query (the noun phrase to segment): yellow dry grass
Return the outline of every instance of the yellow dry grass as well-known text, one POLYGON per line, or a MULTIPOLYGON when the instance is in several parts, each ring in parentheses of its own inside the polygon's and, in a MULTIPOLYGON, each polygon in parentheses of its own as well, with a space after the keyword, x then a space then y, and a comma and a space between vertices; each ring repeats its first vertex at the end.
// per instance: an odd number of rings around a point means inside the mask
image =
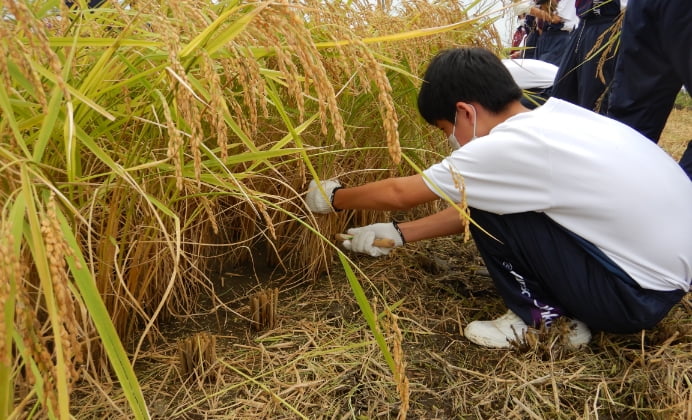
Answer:
POLYGON ((674 108, 669 116, 665 127, 662 133, 659 145, 671 155, 674 159, 679 160, 683 152, 686 150, 688 142, 692 140, 692 108, 674 108))

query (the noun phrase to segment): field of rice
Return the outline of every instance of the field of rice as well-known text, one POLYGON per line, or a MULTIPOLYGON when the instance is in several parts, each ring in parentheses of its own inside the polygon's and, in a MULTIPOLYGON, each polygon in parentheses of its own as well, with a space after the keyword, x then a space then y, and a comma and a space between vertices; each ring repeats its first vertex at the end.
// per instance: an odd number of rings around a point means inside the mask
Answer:
MULTIPOLYGON (((383 215, 350 211, 318 218, 305 210, 302 196, 310 179, 339 177, 346 185, 413 173, 446 153, 444 141, 419 118, 415 104, 420 75, 435 52, 452 46, 477 45, 505 54, 493 21, 503 14, 491 1, 201 1, 110 0, 92 10, 81 0, 71 10, 57 0, 5 0, 0 6, 0 304, 0 419, 136 419, 565 418, 692 418, 692 301, 688 295, 656 329, 629 336, 599 335, 588 348, 576 352, 562 346, 559 328, 544 332, 537 344, 497 352, 479 348, 464 339, 461 331, 470 320, 503 312, 471 242, 455 237, 413 244, 381 260, 345 254, 331 240, 346 227, 371 223, 383 215)), ((678 159, 692 127, 692 110, 684 105, 672 113, 661 145, 678 159)))

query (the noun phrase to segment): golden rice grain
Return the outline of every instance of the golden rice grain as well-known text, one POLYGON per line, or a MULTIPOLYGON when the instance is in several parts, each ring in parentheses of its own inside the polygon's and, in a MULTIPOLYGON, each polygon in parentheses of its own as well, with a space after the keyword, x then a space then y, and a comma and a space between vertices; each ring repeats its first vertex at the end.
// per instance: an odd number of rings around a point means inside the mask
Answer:
MULTIPOLYGON (((8 69, 8 58, 10 54, 10 48, 8 43, 11 38, 11 34, 9 30, 4 25, 0 23, 0 69, 8 69)), ((0 80, 2 82, 5 89, 8 92, 12 90, 12 81, 9 71, 1 71, 0 74, 1 79, 0 80)))
POLYGON ((283 36, 290 36, 293 30, 292 28, 285 28, 285 22, 282 18, 271 13, 267 12, 258 17, 255 28, 256 28, 269 47, 274 47, 276 63, 287 86, 288 93, 290 98, 295 101, 297 110, 300 118, 304 116, 305 109, 303 93, 299 80, 299 70, 292 58, 292 54, 295 52, 290 45, 285 45, 279 34, 283 36))
MULTIPOLYGON (((201 178, 201 146, 203 139, 203 130, 201 126, 201 121, 198 98, 194 95, 184 67, 179 59, 180 44, 180 35, 176 32, 176 28, 171 25, 163 18, 159 18, 156 25, 164 40, 168 54, 169 65, 166 69, 169 77, 169 86, 175 97, 176 109, 188 131, 190 142, 190 152, 193 158, 194 174, 199 186, 201 178)), ((177 184, 178 188, 182 189, 181 174, 176 173, 177 184)), ((173 150, 183 144, 179 142, 173 144, 173 150)), ((169 142, 169 153, 172 146, 169 142)), ((177 163, 182 166, 182 161, 177 163)))
POLYGON ((401 159, 401 148, 399 140, 398 127, 398 119, 392 96, 392 88, 385 72, 382 66, 377 60, 369 49, 363 43, 358 43, 360 54, 364 61, 362 68, 365 72, 366 76, 366 80, 372 80, 377 87, 377 95, 378 99, 377 103, 383 122, 389 154, 395 164, 399 164, 401 159))
POLYGON ((227 159, 228 155, 227 145, 228 139, 228 130, 224 118, 225 110, 226 112, 225 102, 219 76, 215 69, 214 63, 208 55, 202 52, 202 67, 203 79, 209 84, 208 89, 210 96, 210 106, 207 107, 204 116, 213 130, 213 134, 216 138, 217 144, 220 150, 220 156, 222 160, 227 159))
POLYGON ((313 94, 317 96, 316 101, 319 109, 321 133, 325 135, 328 133, 327 122, 330 122, 334 130, 334 137, 341 145, 345 145, 345 131, 342 117, 336 101, 336 94, 332 85, 322 64, 321 57, 315 46, 310 33, 295 12, 288 8, 286 2, 282 1, 283 7, 277 7, 277 12, 262 17, 266 22, 258 27, 275 48, 279 66, 287 82, 292 97, 296 100, 300 119, 304 116, 303 96, 313 94), (297 65, 303 67, 303 79, 304 87, 301 88, 295 75, 299 74, 297 65), (282 33, 282 40, 273 34, 282 33), (297 64, 292 61, 293 55, 297 60, 297 64))
POLYGON ((208 219, 212 226, 212 228, 215 234, 219 234, 219 228, 216 216, 212 209, 214 203, 205 196, 200 196, 202 204, 207 214, 208 219))
MULTIPOLYGON (((248 57, 239 48, 235 48, 231 51, 235 54, 230 57, 221 61, 221 68, 224 69, 224 75, 228 81, 225 85, 228 85, 235 80, 232 87, 234 91, 240 91, 238 96, 242 97, 244 108, 247 112, 236 112, 234 117, 239 118, 244 132, 253 139, 256 135, 259 124, 259 110, 261 110, 264 118, 268 118, 269 114, 267 106, 268 102, 264 81, 261 74, 260 62, 252 57, 248 57)), ((236 101, 236 95, 227 95, 229 101, 236 101)))
POLYGON ((384 324, 386 334, 390 337, 391 343, 392 355, 395 365, 394 380, 400 399, 400 404, 397 419, 404 420, 406 419, 409 406, 409 398, 410 394, 409 385, 409 381, 406 375, 406 364, 402 346, 403 338, 402 333, 398 326, 398 317, 390 311, 388 307, 385 307, 386 318, 384 324))
MULTIPOLYGON (((43 397, 40 401, 44 411, 57 409, 57 396, 55 390, 56 371, 52 356, 48 351, 48 339, 40 332, 44 329, 40 325, 27 290, 28 281, 21 281, 16 284, 16 296, 15 308, 16 330, 21 339, 26 352, 21 356, 31 358, 35 364, 43 382, 43 397)), ((32 369, 24 369, 26 383, 32 386, 38 382, 32 369)), ((32 362, 26 359, 27 364, 32 362)))
POLYGON ((59 330, 54 332, 56 340, 60 339, 64 352, 64 360, 72 380, 76 380, 78 376, 75 362, 83 359, 80 351, 79 332, 79 323, 76 318, 77 313, 73 295, 70 290, 66 259, 72 252, 64 241, 61 231, 60 224, 57 217, 55 197, 52 193, 47 203, 45 217, 41 220, 42 232, 46 248, 46 252, 49 259, 49 269, 60 323, 59 330))
POLYGON ((255 201, 255 206, 257 210, 261 213, 268 229, 271 237, 275 240, 277 239, 273 221, 271 217, 267 211, 267 207, 263 202, 259 201, 255 201))
MULTIPOLYGON (((29 57, 28 48, 26 45, 16 40, 15 34, 11 35, 8 35, 7 42, 12 44, 8 45, 8 51, 9 61, 13 62, 18 68, 24 77, 31 83, 36 100, 42 109, 45 110, 47 106, 47 99, 44 87, 38 74, 27 57, 29 57)), ((2 72, 7 73, 7 77, 9 77, 9 72, 2 72)))
MULTIPOLYGON (((616 59, 619 45, 619 35, 624 19, 624 13, 620 14, 611 27, 610 27, 599 36, 591 49, 586 55, 586 59, 592 59, 598 55, 597 76, 602 83, 607 83, 606 77, 604 73, 604 69, 607 62, 616 59)), ((600 97, 599 97, 594 105, 594 111, 599 112, 603 105, 603 103, 607 98, 608 91, 606 89, 600 97)))
POLYGON ((19 279, 18 276, 22 270, 18 259, 14 253, 14 243, 9 222, 7 223, 3 218, 0 222, 0 237, 5 239, 0 244, 0 347, 0 363, 7 368, 11 365, 11 340, 6 340, 8 331, 6 321, 2 309, 6 308, 12 297, 12 288, 16 288, 16 284, 19 279))
POLYGON ((468 207, 466 197, 465 185, 463 176, 458 172, 452 168, 450 168, 451 175, 454 181, 455 187, 460 192, 461 200, 457 205, 459 206, 461 210, 459 216, 460 220, 464 227, 463 238, 464 242, 470 240, 470 210, 468 207))
MULTIPOLYGON (((17 28, 26 40, 33 59, 39 62, 46 63, 51 71, 66 101, 70 101, 71 95, 63 78, 62 73, 62 64, 59 58, 50 46, 44 23, 38 19, 34 19, 32 13, 24 2, 13 0, 8 0, 6 5, 10 13, 15 17, 17 24, 17 28)), ((33 86, 38 90, 44 91, 41 84, 33 86)), ((18 41, 17 44, 22 45, 18 41)))
POLYGON ((183 189, 183 181, 181 152, 180 151, 183 144, 183 140, 172 118, 170 109, 167 103, 163 100, 162 104, 164 115, 166 122, 167 132, 169 137, 168 141, 167 156, 173 164, 176 181, 176 187, 179 191, 183 189))

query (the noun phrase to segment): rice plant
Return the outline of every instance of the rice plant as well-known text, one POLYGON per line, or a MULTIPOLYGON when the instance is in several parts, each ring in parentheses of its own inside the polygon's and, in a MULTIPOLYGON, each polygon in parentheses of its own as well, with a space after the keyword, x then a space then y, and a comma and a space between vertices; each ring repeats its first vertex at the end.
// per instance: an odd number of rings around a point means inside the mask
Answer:
MULTIPOLYGON (((234 267, 252 262, 254 251, 263 250, 268 262, 296 275, 310 278, 327 270, 337 250, 326 239, 349 223, 366 223, 376 216, 368 214, 317 219, 303 210, 301 194, 310 178, 339 177, 359 183, 392 173, 410 173, 415 169, 403 162, 426 162, 433 158, 438 140, 425 134, 414 107, 418 76, 436 49, 462 44, 493 45, 497 38, 487 18, 469 18, 459 2, 410 1, 396 7, 389 3, 302 1, 108 1, 94 9, 81 0, 70 7, 58 0, 8 0, 3 3, 0 30, 0 195, 1 199, 0 302, 4 310, 0 330, 0 417, 69 418, 75 384, 87 382, 126 417, 148 418, 151 414, 133 366, 145 347, 157 341, 159 321, 191 312, 200 293, 214 295, 209 262, 234 267), (110 376, 117 378, 117 386, 106 391, 110 376)), ((369 301, 359 301, 390 369, 395 370, 400 356, 392 357, 369 301)), ((360 280, 351 276, 356 291, 360 280)))

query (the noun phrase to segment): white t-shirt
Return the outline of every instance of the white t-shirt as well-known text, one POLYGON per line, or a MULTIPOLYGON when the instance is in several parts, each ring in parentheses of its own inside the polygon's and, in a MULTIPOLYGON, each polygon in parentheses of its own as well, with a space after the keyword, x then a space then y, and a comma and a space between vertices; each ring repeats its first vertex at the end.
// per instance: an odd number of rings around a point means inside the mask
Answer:
POLYGON ((541 60, 533 59, 503 59, 502 62, 509 71, 517 85, 522 89, 544 89, 552 86, 559 66, 541 60))
POLYGON ((644 288, 655 290, 689 290, 692 273, 692 183, 676 162, 657 145, 625 125, 559 99, 551 98, 542 106, 532 111, 519 114, 494 127, 488 135, 473 140, 423 172, 427 185, 440 196, 434 185, 455 202, 461 201, 460 191, 455 186, 451 168, 463 177, 468 206, 497 214, 507 214, 532 211, 544 213, 562 226, 597 246, 644 288))
POLYGON ((556 13, 562 20, 563 26, 563 30, 570 31, 574 30, 579 23, 579 19, 576 13, 576 9, 575 0, 562 0, 557 3, 556 13))

